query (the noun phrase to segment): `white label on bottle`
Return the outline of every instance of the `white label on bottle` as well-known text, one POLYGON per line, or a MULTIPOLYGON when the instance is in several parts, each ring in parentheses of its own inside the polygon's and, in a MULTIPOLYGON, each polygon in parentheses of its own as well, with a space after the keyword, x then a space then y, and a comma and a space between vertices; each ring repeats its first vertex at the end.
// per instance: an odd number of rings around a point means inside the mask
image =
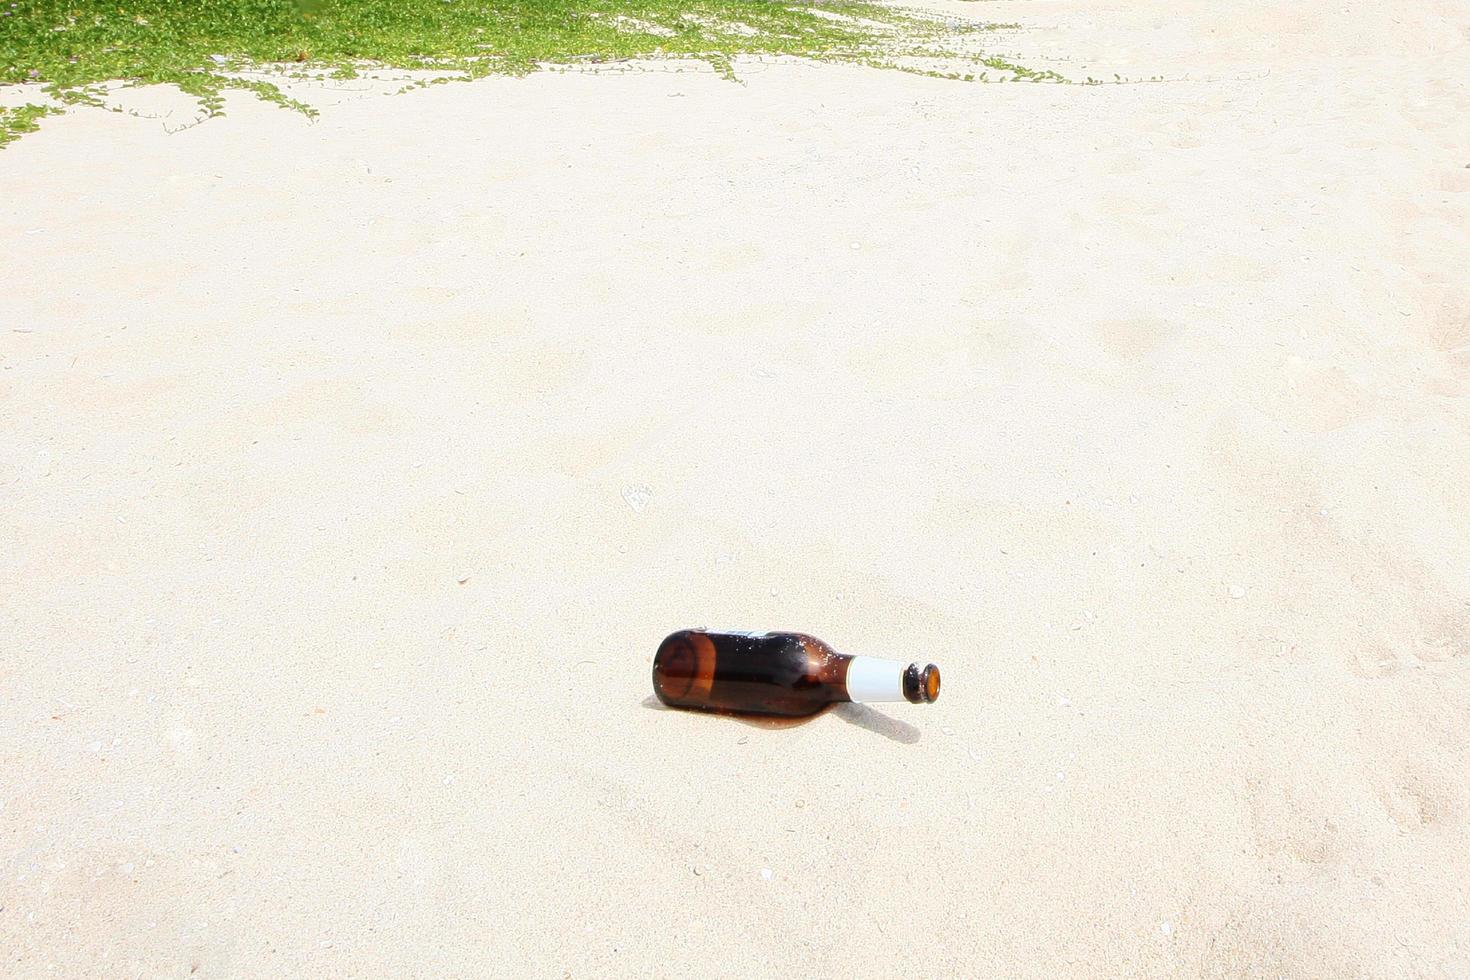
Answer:
POLYGON ((848 667, 846 686, 849 699, 856 702, 883 702, 906 701, 903 690, 903 675, 906 665, 896 661, 854 655, 848 667))

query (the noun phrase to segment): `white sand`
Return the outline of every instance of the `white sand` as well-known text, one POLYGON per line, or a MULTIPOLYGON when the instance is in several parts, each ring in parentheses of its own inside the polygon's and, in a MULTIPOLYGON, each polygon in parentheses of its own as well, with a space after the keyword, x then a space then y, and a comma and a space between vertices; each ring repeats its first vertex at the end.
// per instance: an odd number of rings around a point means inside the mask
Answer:
POLYGON ((239 97, 226 118, 167 136, 168 120, 76 111, 0 153, 0 972, 8 976, 1037 976, 1467 976, 1470 965, 1470 39, 1464 2, 1007 1, 949 9, 1028 25, 999 47, 1074 77, 1166 76, 1164 85, 980 86, 840 67, 746 65, 744 86, 701 72, 498 79, 385 98, 306 90, 327 107, 318 123, 239 97), (844 712, 781 731, 648 707, 650 655, 666 631, 693 624, 806 629, 849 651, 941 662, 947 685, 937 706, 844 712))

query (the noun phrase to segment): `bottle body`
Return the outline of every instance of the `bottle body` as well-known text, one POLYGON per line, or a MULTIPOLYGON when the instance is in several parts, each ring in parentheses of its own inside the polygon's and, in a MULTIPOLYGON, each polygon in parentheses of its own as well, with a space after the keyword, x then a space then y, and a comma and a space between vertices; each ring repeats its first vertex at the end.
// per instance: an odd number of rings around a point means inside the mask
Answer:
POLYGON ((855 700, 931 702, 939 695, 939 670, 932 664, 921 671, 916 664, 844 655, 817 638, 802 633, 774 632, 759 634, 682 629, 663 640, 654 661, 653 678, 655 693, 663 703, 677 707, 797 717, 813 714, 835 702, 855 700))

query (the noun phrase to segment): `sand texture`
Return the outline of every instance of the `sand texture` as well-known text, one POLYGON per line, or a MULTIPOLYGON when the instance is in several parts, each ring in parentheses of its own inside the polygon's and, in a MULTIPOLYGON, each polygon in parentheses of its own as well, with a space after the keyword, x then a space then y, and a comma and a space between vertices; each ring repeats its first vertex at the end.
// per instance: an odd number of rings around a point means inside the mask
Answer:
POLYGON ((945 10, 1026 25, 997 49, 1075 78, 1164 77, 1157 85, 973 85, 851 67, 747 63, 735 85, 706 70, 543 74, 383 96, 349 85, 300 88, 319 121, 232 96, 227 117, 183 130, 191 110, 164 92, 120 95, 138 115, 74 111, 0 153, 0 974, 7 976, 1470 977, 1470 10, 1464 2, 1001 0, 945 10), (849 652, 940 662, 946 686, 937 705, 853 708, 780 730, 650 704, 650 656, 665 633, 689 625, 804 629, 849 652))

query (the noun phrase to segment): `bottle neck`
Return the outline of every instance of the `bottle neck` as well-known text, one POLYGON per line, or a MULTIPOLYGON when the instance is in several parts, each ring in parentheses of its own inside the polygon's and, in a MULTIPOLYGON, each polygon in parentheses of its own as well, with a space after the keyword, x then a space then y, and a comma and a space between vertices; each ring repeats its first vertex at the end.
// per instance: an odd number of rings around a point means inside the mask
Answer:
POLYGON ((852 656, 848 665, 845 686, 848 700, 858 702, 892 702, 931 703, 937 698, 939 691, 939 670, 933 663, 922 669, 915 663, 905 664, 898 661, 859 656, 852 656))

